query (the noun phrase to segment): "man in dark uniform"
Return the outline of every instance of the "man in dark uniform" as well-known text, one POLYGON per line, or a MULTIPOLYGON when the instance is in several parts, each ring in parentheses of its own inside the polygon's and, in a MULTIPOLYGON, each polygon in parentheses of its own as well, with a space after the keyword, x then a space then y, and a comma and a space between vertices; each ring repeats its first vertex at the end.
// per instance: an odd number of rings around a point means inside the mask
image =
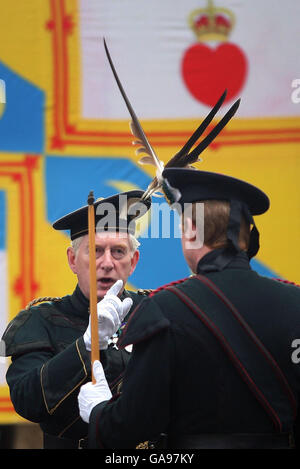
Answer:
POLYGON ((122 391, 118 398, 110 399, 104 372, 100 363, 95 361, 96 384, 88 383, 82 386, 78 398, 81 416, 89 425, 89 441, 92 448, 134 448, 137 442, 150 440, 158 433, 168 434, 167 448, 293 448, 293 428, 299 426, 300 364, 293 360, 294 345, 300 337, 300 290, 297 286, 260 276, 249 266, 249 260, 257 253, 259 246, 259 234, 252 217, 263 213, 269 208, 269 199, 261 190, 245 182, 223 175, 190 169, 169 168, 163 171, 163 189, 169 204, 175 204, 183 213, 182 247, 185 258, 194 275, 163 287, 146 297, 131 316, 118 342, 119 348, 133 343, 132 356, 124 377, 122 391), (204 202, 204 226, 200 208, 204 202), (200 236, 204 230, 204 243, 200 236))
MULTIPOLYGON (((44 433, 44 448, 76 448, 85 446, 88 427, 79 416, 77 396, 81 384, 91 379, 90 351, 91 347, 89 316, 89 286, 88 205, 67 215, 54 223, 54 228, 60 230, 70 230, 72 245, 67 252, 70 267, 77 277, 79 283, 72 295, 51 299, 37 306, 35 301, 17 315, 8 326, 3 336, 5 342, 7 355, 13 358, 7 373, 7 381, 15 410, 26 419, 39 423, 44 433)), ((95 201, 95 232, 97 293, 98 302, 100 358, 107 375, 107 379, 112 393, 116 392, 121 383, 124 371, 131 354, 125 350, 118 350, 111 335, 118 335, 123 317, 142 300, 144 294, 138 294, 124 289, 127 279, 135 269, 139 257, 138 242, 135 238, 135 219, 150 209, 150 201, 146 200, 142 210, 135 211, 133 206, 143 193, 142 191, 132 191, 95 201), (108 294, 114 303, 107 307, 108 294)))

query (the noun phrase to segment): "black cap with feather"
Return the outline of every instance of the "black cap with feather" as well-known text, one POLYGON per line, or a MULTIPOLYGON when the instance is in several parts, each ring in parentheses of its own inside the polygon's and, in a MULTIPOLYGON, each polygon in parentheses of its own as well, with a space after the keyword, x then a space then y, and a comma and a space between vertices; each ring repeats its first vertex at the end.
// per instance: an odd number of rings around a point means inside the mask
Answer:
POLYGON ((182 204, 184 204, 184 196, 186 192, 193 201, 202 201, 204 192, 207 199, 230 200, 230 218, 227 233, 230 244, 228 251, 220 255, 218 261, 220 271, 240 249, 238 245, 238 239, 242 215, 253 225, 248 253, 249 258, 255 255, 259 248, 259 234, 254 222, 252 215, 266 211, 269 205, 269 200, 263 192, 247 183, 230 177, 196 170, 192 165, 199 161, 199 156, 217 136, 235 114, 240 104, 240 98, 235 102, 223 117, 209 133, 193 148, 196 143, 211 122, 225 100, 226 90, 206 117, 181 149, 165 165, 157 156, 146 136, 138 119, 130 103, 117 74, 105 41, 104 45, 107 57, 118 86, 132 119, 130 126, 135 139, 133 143, 139 147, 136 151, 138 155, 142 153, 146 155, 139 159, 140 164, 150 164, 156 166, 156 176, 151 182, 141 198, 145 199, 160 190, 170 204, 179 197, 170 197, 170 188, 173 195, 180 194, 182 204), (252 195, 261 205, 256 213, 250 208, 252 195), (176 182, 180 181, 181 193, 176 186, 171 186, 168 180, 172 176, 176 175, 176 182), (191 190, 182 191, 182 187, 189 188, 192 181, 194 192, 191 197, 191 190), (245 198, 241 194, 248 194, 245 198), (189 171, 192 167, 195 171, 189 171))

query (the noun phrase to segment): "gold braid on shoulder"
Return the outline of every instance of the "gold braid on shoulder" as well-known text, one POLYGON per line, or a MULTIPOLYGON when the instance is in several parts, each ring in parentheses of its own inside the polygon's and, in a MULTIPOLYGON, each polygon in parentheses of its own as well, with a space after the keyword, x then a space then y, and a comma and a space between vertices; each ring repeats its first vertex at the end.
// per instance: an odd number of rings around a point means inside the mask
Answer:
POLYGON ((25 309, 27 310, 31 308, 32 306, 45 301, 59 301, 63 298, 59 297, 40 297, 33 300, 29 303, 28 304, 25 309))
POLYGON ((149 443, 150 442, 146 441, 145 442, 138 444, 135 449, 150 449, 149 447, 149 443))
POLYGON ((142 295, 147 296, 154 290, 152 289, 138 289, 137 292, 138 295, 142 295))

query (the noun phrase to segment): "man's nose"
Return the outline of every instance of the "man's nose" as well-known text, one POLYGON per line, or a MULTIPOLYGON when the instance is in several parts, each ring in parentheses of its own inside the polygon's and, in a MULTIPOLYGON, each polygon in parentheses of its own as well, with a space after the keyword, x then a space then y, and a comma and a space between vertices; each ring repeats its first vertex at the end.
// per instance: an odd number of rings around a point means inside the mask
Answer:
POLYGON ((100 267, 106 270, 111 270, 113 267, 113 258, 111 254, 110 249, 106 249, 100 259, 100 261, 99 263, 100 267))

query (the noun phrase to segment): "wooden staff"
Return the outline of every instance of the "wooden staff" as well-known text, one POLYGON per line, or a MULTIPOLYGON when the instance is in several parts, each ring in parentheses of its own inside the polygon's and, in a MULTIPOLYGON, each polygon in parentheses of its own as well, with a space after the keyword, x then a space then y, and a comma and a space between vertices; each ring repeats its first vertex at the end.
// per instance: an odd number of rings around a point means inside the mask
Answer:
POLYGON ((95 237, 95 222, 94 199, 94 195, 92 190, 88 197, 88 221, 89 243, 89 261, 90 283, 90 313, 91 335, 91 355, 92 377, 92 381, 95 385, 96 380, 93 374, 93 364, 95 360, 100 360, 99 343, 98 325, 97 306, 97 289, 96 270, 95 237))

